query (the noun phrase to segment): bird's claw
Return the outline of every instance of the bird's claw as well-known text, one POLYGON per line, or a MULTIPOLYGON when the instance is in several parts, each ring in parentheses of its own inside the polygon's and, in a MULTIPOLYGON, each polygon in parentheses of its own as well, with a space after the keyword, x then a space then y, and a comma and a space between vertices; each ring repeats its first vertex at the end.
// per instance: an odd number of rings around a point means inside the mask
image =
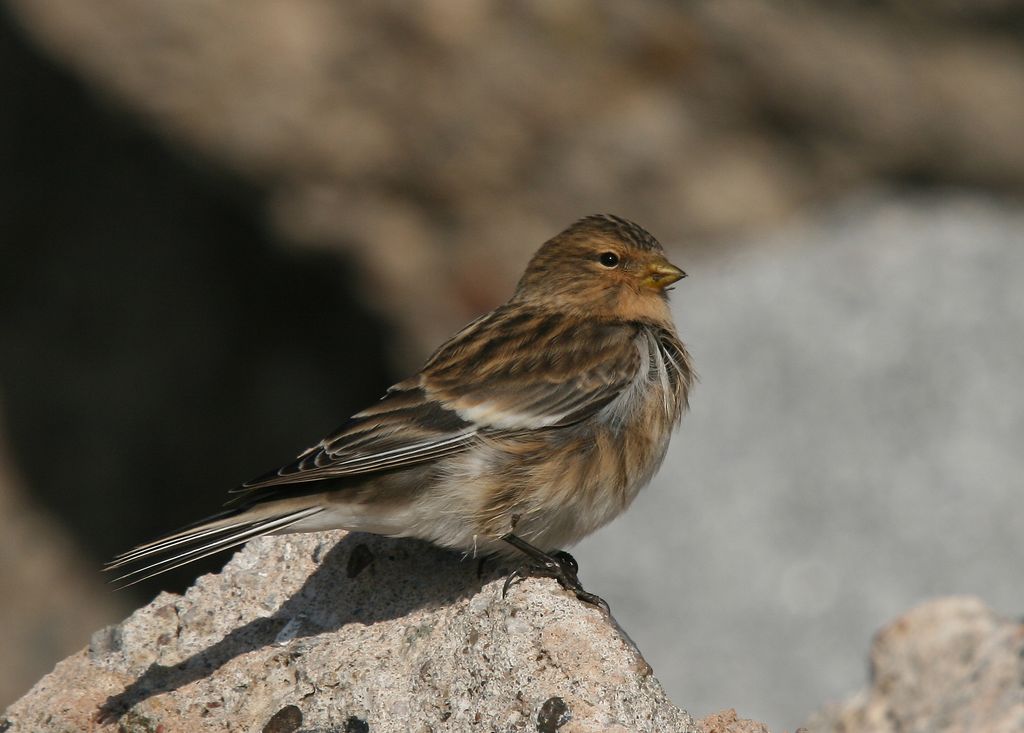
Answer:
POLYGON ((522 570, 528 566, 525 565, 518 567, 509 573, 503 585, 502 592, 502 599, 506 598, 509 590, 513 583, 518 579, 522 579, 523 577, 522 570))
POLYGON ((597 606, 610 615, 610 607, 602 598, 585 590, 578 578, 579 564, 572 555, 564 551, 556 551, 543 561, 523 564, 512 571, 505 580, 502 591, 502 598, 506 597, 509 589, 517 580, 521 580, 530 575, 553 578, 565 589, 573 592, 579 600, 597 606))

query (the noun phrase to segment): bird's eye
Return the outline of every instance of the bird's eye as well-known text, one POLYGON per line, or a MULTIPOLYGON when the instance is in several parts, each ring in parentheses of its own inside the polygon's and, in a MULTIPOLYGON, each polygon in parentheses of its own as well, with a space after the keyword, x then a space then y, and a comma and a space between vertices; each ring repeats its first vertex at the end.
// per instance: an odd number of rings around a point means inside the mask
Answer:
POLYGON ((614 268, 619 264, 620 260, 619 256, 616 253, 609 251, 602 253, 599 257, 599 262, 605 267, 610 268, 614 268))

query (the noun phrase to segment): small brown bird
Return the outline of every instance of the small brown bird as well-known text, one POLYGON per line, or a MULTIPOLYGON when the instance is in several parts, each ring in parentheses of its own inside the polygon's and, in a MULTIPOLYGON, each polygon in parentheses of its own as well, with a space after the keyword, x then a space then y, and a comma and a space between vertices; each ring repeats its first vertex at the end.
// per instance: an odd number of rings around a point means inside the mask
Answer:
POLYGON ((667 261, 659 241, 641 227, 617 216, 597 215, 580 220, 544 244, 533 257, 510 300, 466 326, 433 354, 418 374, 391 387, 379 402, 351 417, 341 428, 301 454, 293 463, 241 485, 221 513, 188 528, 117 556, 107 569, 143 565, 117 579, 132 583, 264 535, 340 528, 397 537, 414 537, 476 555, 525 553, 533 573, 554 577, 584 600, 605 605, 580 585, 575 560, 556 549, 576 542, 622 513, 661 465, 673 429, 685 409, 694 374, 688 354, 675 331, 667 301, 667 287, 686 275, 667 261))

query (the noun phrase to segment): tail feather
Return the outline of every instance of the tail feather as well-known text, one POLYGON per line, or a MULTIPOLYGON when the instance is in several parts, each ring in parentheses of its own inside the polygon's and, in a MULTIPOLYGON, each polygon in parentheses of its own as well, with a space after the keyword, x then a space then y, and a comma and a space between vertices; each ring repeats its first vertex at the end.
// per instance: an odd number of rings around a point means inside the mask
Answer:
POLYGON ((155 561, 114 578, 111 582, 123 588, 206 557, 242 544, 252 539, 281 531, 322 511, 322 506, 308 506, 300 509, 255 512, 249 511, 232 512, 229 516, 218 515, 207 521, 155 541, 141 545, 118 556, 104 567, 105 571, 118 570, 151 559, 155 561))
POLYGON ((109 570, 117 568, 155 554, 163 553, 178 545, 194 543, 206 536, 222 533, 234 528, 252 525, 251 521, 244 520, 218 526, 203 525, 203 527, 187 531, 182 531, 136 547, 129 551, 117 555, 114 560, 106 564, 105 569, 109 570))

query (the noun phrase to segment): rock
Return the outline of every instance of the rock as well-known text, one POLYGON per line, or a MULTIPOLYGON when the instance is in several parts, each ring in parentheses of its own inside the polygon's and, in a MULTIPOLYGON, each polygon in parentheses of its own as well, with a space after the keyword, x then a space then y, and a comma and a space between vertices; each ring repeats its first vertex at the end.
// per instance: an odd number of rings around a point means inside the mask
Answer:
POLYGON ((0 607, 0 627, 3 631, 3 641, 0 645, 0 705, 10 702, 26 691, 31 683, 51 668, 53 661, 70 653, 85 641, 92 629, 120 617, 126 610, 124 600, 112 594, 62 527, 47 516, 27 497, 23 484, 8 457, 3 433, 0 429, 0 514, 4 523, 4 531, 0 533, 0 585, 5 591, 0 607))
POLYGON ((768 728, 762 723, 746 719, 740 719, 734 708, 707 716, 698 722, 703 733, 769 733, 768 728))
MULTIPOLYGON (((183 592, 200 574, 221 569, 225 557, 165 575, 128 593, 112 594, 97 568, 116 552, 210 512, 220 493, 275 463, 284 461, 375 399, 393 382, 384 358, 390 330, 354 298, 351 269, 328 254, 287 250, 249 219, 244 201, 227 201, 217 175, 181 160, 153 133, 111 115, 104 104, 35 53, 0 10, 0 89, 13 116, 0 139, 0 216, 4 233, 0 246, 0 404, 4 443, 26 504, 64 535, 78 583, 92 585, 113 613, 84 620, 69 644, 44 648, 47 641, 16 623, 0 623, 0 648, 6 652, 35 638, 30 675, 0 684, 0 708, 10 704, 55 663, 83 644, 93 629, 120 619, 161 590, 183 592), (310 328, 337 329, 346 339, 312 337, 310 328), (202 453, 203 461, 178 459, 202 453)), ((55 546, 35 526, 11 529, 23 512, 4 509, 5 527, 12 548, 0 547, 0 576, 33 582, 31 562, 55 546), (36 537, 34 554, 23 552, 14 537, 36 537)), ((25 602, 30 624, 40 623, 40 607, 50 613, 83 607, 82 603, 25 602)), ((5 654, 0 679, 21 668, 5 654)), ((32 594, 13 591, 9 608, 32 594)))
POLYGON ((871 652, 871 686, 845 703, 825 710, 809 724, 812 732, 877 733, 923 731, 938 733, 1021 731, 1024 726, 1024 683, 1021 676, 1021 660, 1024 656, 1024 625, 1019 621, 999 617, 975 597, 952 597, 929 602, 908 612, 877 633, 871 652))
POLYGON ((994 609, 1023 609, 1024 519, 1020 504, 1024 457, 1024 391, 1019 387, 1024 348, 1024 207, 951 191, 911 197, 881 192, 860 197, 793 227, 756 237, 719 262, 693 267, 671 298, 677 321, 702 379, 659 473, 626 514, 571 550, 650 660, 670 697, 682 700, 696 717, 733 705, 775 730, 793 730, 825 702, 842 700, 865 684, 863 657, 875 631, 906 610, 937 596, 981 593, 994 609))
POLYGON ((118 626, 97 631, 88 647, 63 661, 0 719, 4 733, 42 733, 92 729, 98 723, 127 732, 244 730, 289 733, 299 730, 365 731, 516 730, 569 733, 587 731, 699 731, 691 717, 670 702, 638 650, 606 615, 563 591, 554 581, 531 579, 518 583, 502 598, 502 569, 460 558, 425 543, 338 532, 254 540, 218 574, 202 576, 183 596, 163 593, 118 626))
POLYGON ((524 257, 555 227, 592 210, 609 208, 642 221, 667 241, 763 230, 802 208, 873 180, 926 180, 1020 190, 1024 176, 1024 55, 1008 31, 1017 21, 1013 9, 905 9, 902 3, 784 5, 763 0, 726 0, 714 3, 520 3, 513 12, 500 2, 351 5, 320 0, 252 0, 243 4, 114 0, 11 0, 9 10, 39 45, 102 94, 118 100, 177 145, 195 150, 266 189, 271 226, 293 241, 344 251, 362 266, 365 298, 405 328, 406 338, 426 350, 513 283, 524 257))
MULTIPOLYGON (((617 563, 606 563, 627 598, 630 582, 643 586, 631 626, 656 638, 661 679, 706 711, 736 697, 733 684, 760 718, 789 718, 855 685, 855 650, 910 594, 992 588, 990 599, 1013 609, 1021 412, 1018 409, 1019 213, 974 216, 941 200, 918 211, 858 217, 766 238, 765 229, 808 203, 820 203, 870 181, 975 184, 1019 192, 1024 181, 1022 52, 1012 33, 1020 26, 1012 3, 791 4, 765 2, 454 4, 444 0, 411 11, 406 4, 9 1, 4 14, 91 94, 131 110, 176 151, 203 151, 203 165, 239 172, 264 194, 269 229, 306 246, 346 253, 358 265, 361 279, 339 289, 357 293, 398 324, 406 337, 393 348, 407 367, 458 326, 506 294, 529 249, 572 217, 604 207, 641 220, 669 246, 699 235, 752 231, 749 247, 765 251, 752 264, 679 257, 692 277, 675 295, 704 382, 658 484, 625 519, 594 538, 617 563), (703 660, 671 675, 672 658, 703 660)), ((320 406, 343 419, 346 403, 324 396, 339 380, 331 358, 254 368, 238 347, 264 342, 273 356, 339 342, 334 337, 275 341, 265 321, 279 309, 251 310, 278 287, 244 288, 247 296, 198 274, 195 287, 138 282, 115 299, 106 258, 120 238, 132 262, 164 275, 164 263, 205 262, 224 237, 217 227, 192 249, 174 252, 183 239, 160 223, 200 219, 179 212, 188 185, 158 191, 171 205, 153 230, 123 224, 155 218, 130 185, 115 206, 94 211, 101 171, 142 166, 137 151, 114 143, 93 159, 67 147, 76 138, 96 149, 94 130, 64 106, 68 91, 42 93, 54 106, 23 117, 18 129, 46 129, 52 120, 69 120, 38 149, 23 150, 26 175, 11 175, 11 210, 22 213, 30 246, 12 246, 3 261, 31 252, 67 268, 41 278, 24 309, 41 341, 120 344, 102 360, 72 358, 44 345, 34 363, 68 363, 84 407, 70 419, 46 407, 77 404, 76 399, 30 404, 24 445, 51 445, 51 420, 69 424, 108 405, 131 435, 167 439, 123 441, 103 420, 61 437, 61 464, 74 481, 53 481, 66 495, 83 473, 121 496, 159 496, 182 485, 167 466, 196 467, 192 484, 215 493, 245 477, 254 455, 283 455, 210 438, 201 431, 219 422, 248 442, 272 429, 293 435, 295 452, 322 434, 300 424, 283 406, 273 420, 253 408, 265 403, 320 406), (175 314, 180 344, 149 319, 130 292, 178 292, 198 326, 177 318, 177 300, 155 303, 154 312, 175 314), (180 375, 196 372, 196 385, 256 385, 221 402, 221 413, 191 386, 183 392, 180 375), (242 455, 224 478, 184 455, 242 455), (131 313, 139 331, 110 338, 104 314, 131 313), (143 330, 187 357, 183 367, 140 344, 143 330), (180 425, 170 424, 149 378, 162 373, 180 425), (73 234, 65 251, 39 247, 45 233, 64 224, 73 234), (82 238, 76 211, 113 224, 82 238), (82 335, 82 319, 107 338, 52 339, 53 332, 82 335), (29 212, 19 193, 35 184, 40 204, 29 212), (42 171, 43 150, 74 151, 42 171), (144 481, 118 480, 131 462, 144 481), (145 401, 117 399, 126 383, 145 401)), ((225 272, 252 261, 258 246, 232 249, 225 272)), ((308 323, 299 309, 276 316, 281 323, 308 323)), ((295 269, 296 290, 322 292, 295 269)), ((11 115, 23 114, 23 101, 9 104, 11 115)))

